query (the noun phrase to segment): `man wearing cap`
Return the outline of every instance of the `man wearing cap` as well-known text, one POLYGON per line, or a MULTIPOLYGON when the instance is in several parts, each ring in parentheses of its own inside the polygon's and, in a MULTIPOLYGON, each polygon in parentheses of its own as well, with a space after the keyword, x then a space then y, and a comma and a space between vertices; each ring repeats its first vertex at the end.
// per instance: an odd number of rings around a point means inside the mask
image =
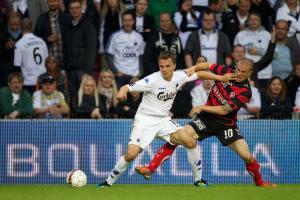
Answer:
POLYGON ((36 91, 33 95, 33 106, 35 114, 37 114, 39 118, 63 118, 63 115, 69 114, 70 112, 69 106, 68 106, 62 93, 56 90, 56 82, 54 77, 50 75, 46 74, 44 76, 40 78, 40 80, 41 90, 36 91))

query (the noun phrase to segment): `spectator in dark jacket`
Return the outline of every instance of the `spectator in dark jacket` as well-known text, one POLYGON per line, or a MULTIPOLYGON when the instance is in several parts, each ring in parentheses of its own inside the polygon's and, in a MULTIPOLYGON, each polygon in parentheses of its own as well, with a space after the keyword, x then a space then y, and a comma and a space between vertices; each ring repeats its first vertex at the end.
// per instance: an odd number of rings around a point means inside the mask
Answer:
POLYGON ((134 29, 139 32, 143 37, 145 42, 147 40, 151 34, 155 32, 155 21, 153 17, 147 14, 146 13, 148 6, 148 0, 136 0, 135 7, 136 8, 132 10, 133 16, 134 14, 135 20, 134 29))
POLYGON ((58 60, 60 65, 62 64, 63 60, 63 41, 62 41, 65 30, 65 28, 70 19, 69 15, 60 11, 59 6, 59 0, 50 0, 46 1, 48 2, 49 11, 44 13, 40 15, 36 23, 35 28, 35 32, 34 30, 35 35, 43 39, 46 43, 49 49, 49 53, 50 55, 54 55, 57 60, 58 60))
POLYGON ((118 115, 119 118, 128 118, 133 119, 136 113, 140 103, 141 103, 142 97, 141 93, 139 92, 131 92, 128 96, 127 100, 122 102, 119 102, 117 106, 116 111, 118 115))
POLYGON ((3 29, 0 30, 0 83, 0 87, 8 85, 7 84, 7 79, 9 74, 13 71, 13 67, 14 51, 16 42, 22 37, 21 24, 20 26, 21 19, 20 14, 17 12, 10 12, 8 18, 7 25, 8 26, 3 29))
POLYGON ((160 14, 160 30, 154 34, 150 36, 146 43, 146 46, 144 52, 143 63, 144 71, 144 75, 148 75, 154 72, 159 71, 158 60, 158 56, 162 50, 163 51, 169 50, 173 52, 172 53, 176 54, 176 69, 184 69, 185 67, 184 59, 183 54, 183 48, 180 39, 176 33, 174 24, 173 24, 171 15, 164 12, 160 14))
POLYGON ((67 73, 67 77, 69 82, 69 91, 71 98, 78 91, 79 85, 81 81, 81 77, 84 73, 88 74, 92 74, 96 55, 97 39, 96 32, 94 28, 90 23, 85 16, 82 15, 81 0, 70 0, 69 5, 70 13, 72 17, 72 21, 68 25, 66 28, 63 48, 64 52, 64 66, 63 66, 67 73))
POLYGON ((78 93, 72 100, 72 109, 74 114, 76 114, 75 118, 89 118, 98 119, 102 118, 103 114, 106 113, 105 101, 103 101, 103 96, 100 97, 96 88, 96 82, 93 77, 88 75, 84 75, 82 79, 80 87, 78 93))
POLYGON ((292 111, 292 104, 290 99, 287 93, 287 89, 285 84, 283 80, 279 77, 273 76, 268 82, 267 87, 264 93, 262 94, 261 99, 261 110, 262 118, 289 118, 292 111))
POLYGON ((204 10, 202 17, 202 29, 198 30, 191 33, 188 38, 185 49, 185 60, 187 67, 189 67, 195 64, 199 56, 204 56, 207 58, 208 62, 221 64, 225 64, 225 58, 231 54, 231 49, 230 42, 226 34, 220 31, 215 28, 216 18, 214 13, 210 10, 204 10))
POLYGON ((297 64, 295 70, 295 74, 290 75, 286 80, 288 91, 290 97, 292 102, 295 102, 296 94, 297 90, 300 86, 300 64, 297 64))
POLYGON ((33 113, 32 100, 30 95, 26 90, 22 89, 23 83, 23 78, 21 73, 19 72, 14 72, 9 75, 8 80, 8 87, 5 87, 1 88, 0 93, 0 115, 5 116, 5 118, 12 119, 20 118, 33 113))

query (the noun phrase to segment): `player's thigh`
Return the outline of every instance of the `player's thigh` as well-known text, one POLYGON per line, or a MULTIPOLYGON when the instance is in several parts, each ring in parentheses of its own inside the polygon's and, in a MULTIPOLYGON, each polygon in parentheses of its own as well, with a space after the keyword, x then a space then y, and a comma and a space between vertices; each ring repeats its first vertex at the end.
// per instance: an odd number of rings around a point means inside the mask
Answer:
POLYGON ((129 141, 129 145, 131 144, 136 145, 144 149, 153 141, 157 134, 158 130, 157 121, 148 119, 141 118, 140 116, 139 116, 135 118, 129 141))
POLYGON ((228 147, 234 151, 236 153, 246 162, 252 162, 253 158, 250 152, 247 142, 246 143, 245 139, 239 139, 228 145, 228 147))
POLYGON ((178 130, 170 135, 171 143, 175 144, 182 145, 187 148, 192 149, 196 147, 197 143, 197 139, 198 137, 196 133, 193 128, 189 125, 186 125, 186 126, 178 130))

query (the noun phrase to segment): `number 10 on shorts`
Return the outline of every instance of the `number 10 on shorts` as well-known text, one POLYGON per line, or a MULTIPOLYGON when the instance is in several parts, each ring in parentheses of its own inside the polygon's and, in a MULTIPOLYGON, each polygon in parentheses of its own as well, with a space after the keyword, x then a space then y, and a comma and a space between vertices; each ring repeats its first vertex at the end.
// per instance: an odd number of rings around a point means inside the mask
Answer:
POLYGON ((226 129, 228 130, 224 130, 225 139, 227 139, 233 137, 233 129, 226 129))

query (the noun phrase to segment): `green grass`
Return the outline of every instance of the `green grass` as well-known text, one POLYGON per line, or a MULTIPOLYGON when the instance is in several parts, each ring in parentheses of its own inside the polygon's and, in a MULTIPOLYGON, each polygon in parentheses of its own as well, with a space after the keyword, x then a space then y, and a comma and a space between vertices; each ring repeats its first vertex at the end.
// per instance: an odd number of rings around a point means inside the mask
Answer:
POLYGON ((259 200, 263 199, 270 200, 300 200, 300 185, 281 185, 277 188, 261 188, 250 185, 213 185, 207 188, 197 188, 191 185, 118 185, 118 184, 110 188, 98 188, 94 185, 89 185, 82 188, 73 188, 66 185, 0 185, 0 199, 3 200, 136 200, 184 200, 236 200, 259 200))

